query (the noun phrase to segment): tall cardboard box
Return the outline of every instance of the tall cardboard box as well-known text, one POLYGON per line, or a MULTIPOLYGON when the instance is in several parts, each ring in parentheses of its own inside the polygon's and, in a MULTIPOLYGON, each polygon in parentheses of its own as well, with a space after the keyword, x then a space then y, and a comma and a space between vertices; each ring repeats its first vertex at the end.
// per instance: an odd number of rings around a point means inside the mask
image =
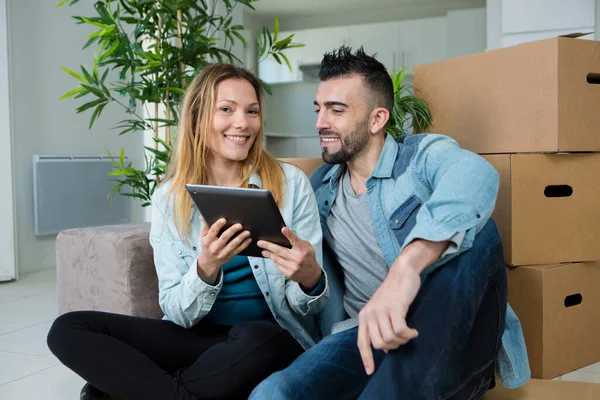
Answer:
POLYGON ((508 272, 508 300, 521 322, 525 338, 532 376, 536 378, 550 379, 600 361, 600 291, 597 286, 600 281, 600 262, 511 268, 508 272))
POLYGON ((600 261, 600 152, 590 154, 519 154, 487 155, 483 157, 496 168, 500 176, 500 188, 493 217, 497 225, 504 245, 506 262, 512 266, 549 264, 563 262, 600 261))
POLYGON ((479 53, 414 67, 414 91, 430 105, 434 124, 430 131, 445 134, 456 139, 462 147, 481 154, 501 153, 578 151, 600 151, 600 42, 566 37, 556 37, 550 39, 532 42, 486 52, 479 53))

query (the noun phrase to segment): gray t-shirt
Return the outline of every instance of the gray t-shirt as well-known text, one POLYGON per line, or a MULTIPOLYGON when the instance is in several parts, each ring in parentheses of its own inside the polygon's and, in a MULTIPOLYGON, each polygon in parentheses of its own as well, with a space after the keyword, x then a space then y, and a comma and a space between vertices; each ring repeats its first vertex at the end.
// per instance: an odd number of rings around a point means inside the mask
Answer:
POLYGON ((345 293, 344 298, 344 307, 350 318, 334 326, 333 334, 358 325, 358 313, 370 299, 387 275, 388 267, 381 251, 372 222, 367 191, 357 196, 351 186, 349 173, 346 169, 337 192, 335 201, 326 222, 325 239, 334 253, 344 272, 345 293))

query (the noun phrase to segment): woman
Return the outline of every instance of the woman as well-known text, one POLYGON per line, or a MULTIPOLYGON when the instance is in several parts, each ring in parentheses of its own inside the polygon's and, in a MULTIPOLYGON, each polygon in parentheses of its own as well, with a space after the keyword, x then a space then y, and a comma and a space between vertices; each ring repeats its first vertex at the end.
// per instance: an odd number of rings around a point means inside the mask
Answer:
POLYGON ((150 241, 152 245, 159 282, 159 303, 166 317, 158 320, 89 311, 73 312, 60 316, 54 323, 48 335, 48 345, 58 359, 89 382, 82 391, 82 398, 161 399, 228 399, 247 398, 253 387, 273 372, 284 368, 303 351, 316 343, 318 334, 314 315, 324 307, 328 296, 327 280, 320 266, 322 237, 316 202, 309 181, 299 169, 288 164, 281 164, 263 150, 263 94, 260 83, 251 73, 231 65, 214 64, 201 71, 190 85, 183 99, 176 151, 165 180, 153 196, 150 241), (209 227, 201 218, 185 188, 186 183, 239 187, 258 187, 271 190, 287 226, 283 231, 292 244, 291 250, 259 240, 265 258, 245 257, 238 255, 251 241, 239 223, 217 236, 226 221, 222 220, 209 227))

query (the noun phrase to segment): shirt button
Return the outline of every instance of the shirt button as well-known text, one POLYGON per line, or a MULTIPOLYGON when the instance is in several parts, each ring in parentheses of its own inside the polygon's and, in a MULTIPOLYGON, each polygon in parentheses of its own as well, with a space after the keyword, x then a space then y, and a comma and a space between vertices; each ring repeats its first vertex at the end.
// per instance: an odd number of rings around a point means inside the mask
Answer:
POLYGON ((329 204, 328 200, 327 202, 326 200, 324 204, 327 206, 329 204))
POLYGON ((195 247, 193 247, 193 249, 195 252, 197 248, 195 247))
POLYGON ((395 220, 395 224, 399 224, 400 221, 397 219, 395 220))
POLYGON ((478 212, 476 215, 476 216, 478 219, 482 217, 481 216, 478 212))
POLYGON ((179 250, 177 251, 178 255, 181 255, 183 253, 181 252, 183 251, 179 250))
POLYGON ((268 297, 269 296, 269 292, 268 291, 264 294, 268 297))
POLYGON ((258 265, 254 265, 254 269, 258 269, 260 267, 258 265))

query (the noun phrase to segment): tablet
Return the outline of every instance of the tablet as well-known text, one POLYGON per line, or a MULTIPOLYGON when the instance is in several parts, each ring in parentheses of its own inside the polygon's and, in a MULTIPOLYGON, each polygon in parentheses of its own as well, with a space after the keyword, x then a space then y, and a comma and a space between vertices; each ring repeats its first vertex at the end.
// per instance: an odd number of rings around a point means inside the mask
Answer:
POLYGON ((255 244, 260 240, 265 240, 291 249, 290 241, 280 232, 285 225, 284 220, 270 191, 263 189, 238 188, 203 185, 187 184, 186 188, 203 218, 211 226, 221 218, 226 218, 227 222, 219 234, 223 232, 236 223, 242 224, 243 228, 240 233, 246 230, 250 231, 252 240, 249 246, 238 254, 245 256, 262 257, 262 249, 255 244))

